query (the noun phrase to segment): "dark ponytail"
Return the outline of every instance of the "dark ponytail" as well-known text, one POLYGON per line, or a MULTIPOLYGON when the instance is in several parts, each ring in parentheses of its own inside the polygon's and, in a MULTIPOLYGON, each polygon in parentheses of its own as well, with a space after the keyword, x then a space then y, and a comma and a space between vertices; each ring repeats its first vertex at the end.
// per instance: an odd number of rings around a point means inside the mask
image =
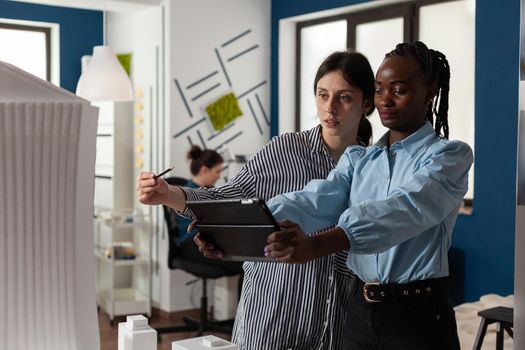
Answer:
POLYGON ((358 138, 359 143, 363 146, 367 146, 370 144, 372 136, 372 126, 370 122, 366 116, 362 115, 360 119, 357 136, 358 138))
POLYGON ((189 151, 187 157, 191 162, 190 167, 190 171, 194 176, 198 174, 201 168, 204 166, 211 168, 218 164, 223 163, 223 159, 221 155, 217 152, 213 150, 206 149, 202 150, 199 146, 193 145, 189 151))
POLYGON ((438 51, 430 49, 422 42, 418 41, 413 43, 402 43, 397 45, 395 49, 385 55, 385 57, 399 56, 415 58, 418 62, 424 75, 425 80, 429 86, 435 85, 438 90, 432 101, 428 106, 425 117, 434 127, 436 134, 448 140, 449 134, 448 116, 449 100, 450 68, 449 63, 444 54, 438 51), (434 126, 434 116, 435 114, 436 120, 434 126))

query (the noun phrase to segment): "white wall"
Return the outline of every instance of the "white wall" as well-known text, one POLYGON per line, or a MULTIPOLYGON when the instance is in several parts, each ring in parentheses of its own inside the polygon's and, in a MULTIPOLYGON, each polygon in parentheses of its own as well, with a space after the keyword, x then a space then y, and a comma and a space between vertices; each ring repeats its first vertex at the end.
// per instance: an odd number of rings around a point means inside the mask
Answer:
MULTIPOLYGON (((163 17, 164 9, 161 5, 152 8, 136 12, 131 16, 132 20, 131 26, 121 40, 127 37, 132 43, 132 76, 135 98, 134 117, 135 171, 136 175, 141 171, 152 171, 157 172, 166 164, 159 150, 163 149, 166 141, 161 129, 164 119, 164 91, 161 81, 162 76, 166 74, 160 64, 164 51, 163 32, 163 17)), ((148 211, 153 221, 152 243, 151 247, 152 269, 152 281, 151 295, 153 305, 167 311, 172 311, 170 301, 170 271, 167 265, 167 235, 163 218, 162 207, 142 206, 143 210, 148 211)), ((138 208, 142 205, 137 203, 138 208)))
POLYGON ((170 27, 171 57, 170 61, 171 69, 169 95, 171 103, 170 127, 171 133, 171 162, 176 165, 176 174, 186 177, 190 175, 186 159, 186 153, 190 146, 189 139, 198 146, 214 149, 224 143, 236 154, 254 154, 269 140, 269 99, 270 83, 269 78, 270 56, 270 0, 231 0, 225 1, 203 0, 172 2, 170 27), (194 125, 204 117, 203 106, 229 91, 233 91, 238 97, 243 116, 234 121, 234 125, 217 136, 207 121, 194 125), (211 77, 189 88, 187 87, 214 72, 211 77), (201 97, 194 99, 199 95, 214 86, 218 86, 201 97), (236 55, 251 48, 255 48, 236 58, 231 59, 236 55), (175 85, 175 78, 179 84, 181 92, 175 85), (242 96, 246 92, 259 85, 253 91, 242 96), (189 106, 185 107, 182 95, 189 106), (244 33, 238 40, 230 41, 244 33))
MULTIPOLYGON (((172 1, 166 0, 161 5, 129 14, 109 13, 108 18, 108 42, 118 53, 132 51, 132 75, 135 97, 135 146, 142 145, 144 151, 135 153, 136 173, 142 170, 160 171, 172 164, 177 167, 172 175, 190 177, 185 157, 190 145, 187 137, 200 146, 214 149, 225 143, 234 154, 254 154, 268 141, 270 112, 269 108, 270 26, 270 0, 197 0, 189 2, 172 1), (208 123, 204 121, 192 127, 195 122, 203 118, 202 106, 227 92, 232 91, 239 97, 239 102, 243 115, 220 134, 214 133, 208 123), (216 71, 211 77, 189 88, 188 86, 216 71), (200 97, 196 97, 217 84, 221 84, 200 97), (232 57, 251 48, 252 49, 234 59, 232 57), (176 87, 175 78, 179 84, 180 90, 176 87), (188 107, 183 102, 182 95, 186 100, 188 107)), ((169 312, 199 307, 200 284, 185 286, 193 277, 179 270, 170 270, 167 265, 167 234, 164 223, 161 208, 142 206, 143 210, 150 211, 154 221, 152 240, 152 295, 153 305, 169 312)), ((230 173, 224 170, 223 178, 230 173)), ((211 282, 210 293, 214 290, 211 282)))
POLYGON ((134 48, 134 40, 131 36, 131 32, 135 22, 134 21, 135 16, 133 13, 119 12, 107 12, 106 15, 106 44, 112 47, 115 53, 119 54, 122 53, 131 53, 134 48))
MULTIPOLYGON (((203 148, 215 149, 222 145, 235 154, 254 154, 269 140, 269 97, 270 83, 269 78, 270 56, 270 0, 231 0, 218 2, 214 0, 195 0, 190 2, 170 2, 167 7, 168 17, 166 35, 168 46, 166 57, 166 78, 165 82, 167 101, 166 127, 170 132, 166 136, 167 158, 170 164, 176 165, 174 173, 179 176, 190 177, 186 155, 191 142, 203 148), (220 133, 214 132, 210 123, 204 119, 203 106, 223 95, 227 92, 234 92, 239 98, 239 105, 243 115, 220 133), (243 52, 236 58, 231 58, 243 52)), ((180 271, 172 271, 169 285, 170 295, 170 311, 184 309, 199 303, 193 296, 200 295, 200 286, 195 286, 190 290, 184 285, 189 276, 180 271)), ((222 175, 223 179, 230 174, 226 168, 222 175)), ((210 289, 214 289, 211 282, 210 289)))

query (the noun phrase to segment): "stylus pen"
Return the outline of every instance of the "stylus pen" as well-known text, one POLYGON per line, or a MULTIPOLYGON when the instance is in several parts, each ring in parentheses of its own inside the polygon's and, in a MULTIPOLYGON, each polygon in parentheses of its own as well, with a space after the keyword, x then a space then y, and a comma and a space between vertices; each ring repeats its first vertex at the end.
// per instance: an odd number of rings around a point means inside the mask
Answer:
POLYGON ((174 166, 173 166, 169 168, 156 175, 155 174, 153 178, 156 179, 160 177, 161 177, 174 169, 174 166))

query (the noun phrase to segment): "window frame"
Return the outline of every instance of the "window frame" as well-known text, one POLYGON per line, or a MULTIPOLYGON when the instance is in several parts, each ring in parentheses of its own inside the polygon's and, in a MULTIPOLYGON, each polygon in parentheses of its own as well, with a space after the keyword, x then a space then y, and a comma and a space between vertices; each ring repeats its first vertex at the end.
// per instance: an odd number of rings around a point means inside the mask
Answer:
POLYGON ((331 16, 324 17, 311 20, 301 21, 296 23, 295 44, 296 79, 295 82, 295 131, 300 131, 301 115, 301 100, 300 96, 301 82, 301 30, 307 27, 330 22, 342 20, 346 20, 347 24, 347 48, 351 49, 355 49, 356 41, 356 27, 361 24, 371 22, 397 17, 403 17, 404 21, 404 42, 411 42, 417 41, 419 37, 419 9, 424 6, 440 3, 452 2, 457 0, 417 0, 413 1, 393 4, 331 16))
MULTIPOLYGON (((302 85, 301 82, 301 47, 302 43, 301 36, 301 30, 308 27, 326 23, 338 21, 343 20, 347 20, 347 28, 348 26, 348 14, 341 14, 343 15, 338 15, 320 18, 318 19, 310 20, 297 23, 296 30, 296 45, 295 49, 296 57, 296 69, 295 74, 296 78, 295 89, 296 92, 295 97, 295 131, 299 131, 301 126, 301 107, 300 109, 301 104, 300 91, 302 85)), ((348 46, 348 35, 347 37, 347 48, 348 46)))
POLYGON ((0 28, 3 29, 20 30, 25 31, 36 32, 40 32, 44 33, 45 37, 45 48, 46 52, 45 56, 46 62, 46 80, 51 82, 51 76, 52 76, 51 72, 52 68, 51 61, 52 57, 51 48, 51 27, 45 27, 35 26, 20 24, 5 22, 0 19, 0 28))
MULTIPOLYGON (((351 49, 355 49, 356 45, 356 31, 357 25, 393 18, 397 18, 402 17, 404 21, 404 30, 403 34, 405 42, 413 42, 419 40, 420 9, 425 6, 436 4, 453 2, 458 0, 414 0, 405 2, 370 8, 363 10, 354 11, 332 16, 297 22, 295 35, 296 39, 295 54, 296 65, 295 94, 295 131, 300 131, 301 127, 301 73, 300 69, 301 59, 301 30, 306 27, 345 19, 347 24, 347 48, 351 49)), ((461 213, 466 214, 472 214, 473 198, 464 197, 461 213)))
POLYGON ((355 49, 356 45, 356 30, 357 26, 366 23, 390 19, 396 17, 402 17, 404 21, 403 23, 404 27, 403 35, 404 41, 410 40, 414 37, 413 32, 414 34, 414 9, 411 3, 401 3, 398 4, 364 10, 349 14, 349 17, 351 25, 347 29, 347 47, 350 48, 355 49))

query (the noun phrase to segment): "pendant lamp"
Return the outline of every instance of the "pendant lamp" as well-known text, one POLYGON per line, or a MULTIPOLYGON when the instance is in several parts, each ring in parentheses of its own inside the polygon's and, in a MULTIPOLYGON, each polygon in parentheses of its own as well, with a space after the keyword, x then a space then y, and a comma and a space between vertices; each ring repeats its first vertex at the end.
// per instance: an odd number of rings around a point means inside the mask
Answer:
POLYGON ((77 95, 91 101, 127 101, 132 100, 132 88, 130 79, 121 65, 118 61, 114 52, 109 46, 95 46, 93 50, 93 54, 91 59, 87 65, 79 80, 76 91, 77 95))

